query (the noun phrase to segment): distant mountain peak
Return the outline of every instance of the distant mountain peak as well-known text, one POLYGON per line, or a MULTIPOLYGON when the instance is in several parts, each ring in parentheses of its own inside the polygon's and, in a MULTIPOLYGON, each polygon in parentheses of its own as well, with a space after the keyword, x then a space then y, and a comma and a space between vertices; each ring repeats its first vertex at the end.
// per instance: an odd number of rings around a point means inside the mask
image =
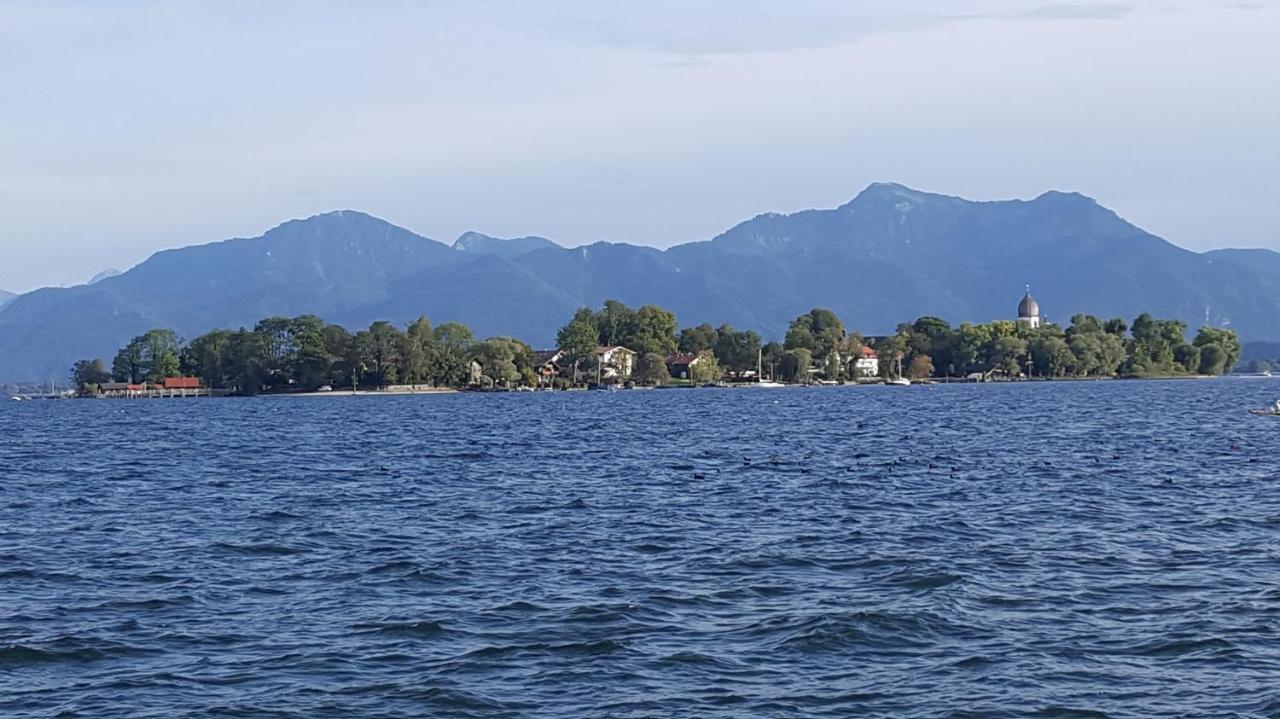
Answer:
POLYGON ((459 236, 452 246, 455 250, 477 255, 492 255, 510 259, 542 249, 561 247, 547 238, 536 236, 528 236, 508 239, 492 237, 475 231, 468 231, 459 236))
POLYGON ((1078 192, 1068 191, 1051 190, 1043 193, 1036 197, 1033 201, 1038 202, 1054 202, 1064 204, 1077 204, 1082 206, 1091 205, 1098 205, 1097 201, 1093 198, 1078 192))
POLYGON ((887 182, 876 182, 871 184, 839 209, 850 211, 865 207, 872 208, 888 205, 901 207, 904 203, 909 206, 932 202, 962 203, 967 201, 956 197, 917 190, 899 183, 887 182))

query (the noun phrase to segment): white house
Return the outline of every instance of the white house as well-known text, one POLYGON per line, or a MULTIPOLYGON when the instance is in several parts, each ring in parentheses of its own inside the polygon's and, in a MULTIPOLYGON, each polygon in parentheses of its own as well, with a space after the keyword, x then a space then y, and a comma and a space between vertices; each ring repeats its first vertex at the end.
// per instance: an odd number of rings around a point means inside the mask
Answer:
POLYGON ((630 376, 634 370, 637 353, 624 347, 619 346, 601 347, 597 348, 596 352, 599 365, 600 377, 604 379, 613 379, 630 376))
POLYGON ((879 375, 879 364, 878 353, 870 347, 862 346, 854 365, 857 377, 873 377, 879 375))

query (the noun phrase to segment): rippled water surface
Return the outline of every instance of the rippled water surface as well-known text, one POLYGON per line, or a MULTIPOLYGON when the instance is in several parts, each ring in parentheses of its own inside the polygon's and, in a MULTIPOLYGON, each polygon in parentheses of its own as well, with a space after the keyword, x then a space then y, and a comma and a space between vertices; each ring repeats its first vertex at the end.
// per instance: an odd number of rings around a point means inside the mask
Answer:
POLYGON ((1249 417, 1243 409, 1280 397, 1280 381, 1220 381, 541 394, 7 403, 0 410, 0 716, 266 716, 292 717, 1017 716, 1055 717, 1280 716, 1280 419, 1249 417))

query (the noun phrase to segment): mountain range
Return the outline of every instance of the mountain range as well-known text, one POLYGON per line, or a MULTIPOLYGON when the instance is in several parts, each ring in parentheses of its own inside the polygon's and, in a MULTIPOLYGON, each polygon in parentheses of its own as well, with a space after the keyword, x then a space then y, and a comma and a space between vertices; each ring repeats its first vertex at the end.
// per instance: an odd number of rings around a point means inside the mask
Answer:
POLYGON ((635 306, 653 302, 675 312, 682 326, 707 322, 757 330, 770 339, 781 337, 790 319, 816 306, 829 307, 863 334, 889 333, 897 323, 925 315, 978 323, 1012 316, 1028 283, 1049 320, 1064 322, 1077 312, 1130 318, 1141 312, 1184 320, 1192 329, 1206 324, 1232 326, 1247 340, 1280 340, 1280 254, 1267 250, 1189 251, 1140 229, 1084 195, 1053 191, 1031 200, 978 202, 877 182, 838 208, 756 216, 709 240, 664 249, 603 242, 567 249, 539 236, 504 240, 470 231, 448 246, 358 211, 339 211, 287 222, 260 236, 163 251, 124 273, 75 287, 42 289, 11 299, 0 311, 0 380, 38 380, 62 377, 78 357, 110 357, 132 337, 154 327, 168 327, 188 338, 217 327, 249 327, 265 316, 311 314, 355 328, 380 319, 402 324, 426 313, 434 322, 465 321, 479 336, 510 335, 539 347, 552 345, 557 330, 579 306, 597 306, 610 297, 635 306))

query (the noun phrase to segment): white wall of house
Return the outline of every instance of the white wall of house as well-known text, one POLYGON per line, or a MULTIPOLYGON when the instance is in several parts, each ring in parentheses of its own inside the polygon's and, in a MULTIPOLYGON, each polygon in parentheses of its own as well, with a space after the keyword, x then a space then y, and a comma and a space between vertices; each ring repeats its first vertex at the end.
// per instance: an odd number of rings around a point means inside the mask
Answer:
POLYGON ((633 372, 636 353, 620 347, 611 349, 598 355, 602 366, 603 376, 610 378, 625 376, 630 376, 633 372))

